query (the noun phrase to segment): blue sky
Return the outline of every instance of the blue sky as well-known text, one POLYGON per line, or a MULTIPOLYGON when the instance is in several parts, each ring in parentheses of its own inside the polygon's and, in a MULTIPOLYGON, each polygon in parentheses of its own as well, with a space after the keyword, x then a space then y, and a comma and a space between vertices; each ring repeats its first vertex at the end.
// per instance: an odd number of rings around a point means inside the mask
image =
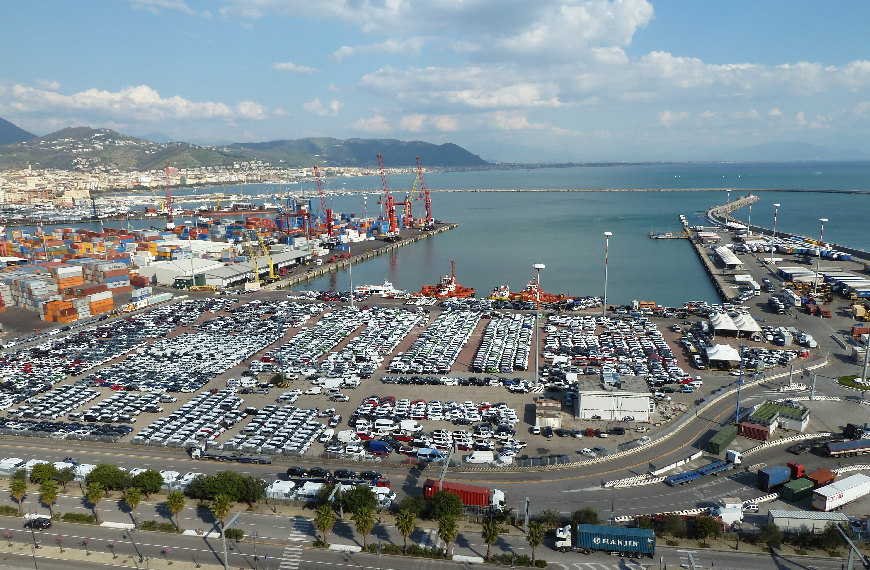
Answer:
POLYGON ((679 160, 730 159, 735 149, 799 141, 836 152, 865 148, 870 125, 870 43, 866 38, 870 4, 864 0, 829 2, 792 1, 502 0, 29 0, 6 0, 0 7, 5 32, 0 37, 0 116, 40 136, 67 126, 109 127, 138 137, 153 133, 200 144, 287 139, 317 136, 379 138, 455 143, 489 160, 513 162, 679 160))

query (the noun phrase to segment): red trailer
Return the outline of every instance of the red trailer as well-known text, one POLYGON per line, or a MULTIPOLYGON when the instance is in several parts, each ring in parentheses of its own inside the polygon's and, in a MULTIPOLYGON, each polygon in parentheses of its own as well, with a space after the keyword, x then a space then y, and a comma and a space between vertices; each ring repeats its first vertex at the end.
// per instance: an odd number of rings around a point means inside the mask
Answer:
MULTIPOLYGON (((465 484, 444 481, 440 490, 459 496, 466 506, 501 509, 504 505, 504 494, 497 489, 465 484)), ((439 492, 439 484, 437 480, 431 479, 427 479, 424 483, 423 487, 424 497, 429 498, 439 492)))
POLYGON ((828 469, 822 468, 807 475, 807 478, 814 482, 815 488, 818 488, 832 483, 836 478, 836 473, 828 469))

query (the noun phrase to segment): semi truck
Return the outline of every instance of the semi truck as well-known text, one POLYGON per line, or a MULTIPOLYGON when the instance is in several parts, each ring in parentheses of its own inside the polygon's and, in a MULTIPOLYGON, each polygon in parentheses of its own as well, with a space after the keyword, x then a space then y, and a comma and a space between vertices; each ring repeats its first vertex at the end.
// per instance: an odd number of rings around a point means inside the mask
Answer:
POLYGON ((770 491, 794 479, 800 478, 804 476, 804 465, 797 463, 789 463, 785 465, 778 465, 757 471, 757 482, 759 489, 766 491, 770 491))
POLYGON ((718 473, 733 469, 742 462, 742 455, 739 451, 733 450, 726 450, 726 460, 719 460, 694 470, 673 475, 663 480, 667 485, 672 486, 684 485, 708 475, 718 475, 718 473))
POLYGON ((653 558, 655 550, 655 535, 652 529, 628 528, 603 525, 579 524, 575 526, 568 525, 556 530, 555 549, 562 552, 580 552, 587 555, 597 551, 611 552, 626 557, 641 558, 645 555, 653 558))
POLYGON ((246 453, 238 451, 226 451, 214 449, 210 449, 206 446, 193 446, 188 449, 190 455, 192 459, 202 459, 220 461, 231 461, 243 463, 272 464, 272 456, 265 454, 246 453))
POLYGON ((870 439, 859 439, 857 440, 833 443, 828 443, 826 446, 827 455, 831 457, 845 457, 870 453, 870 439))
POLYGON ((505 505, 505 496, 503 491, 486 487, 443 481, 439 488, 439 481, 434 479, 427 479, 423 485, 424 497, 428 499, 440 491, 444 491, 458 496, 466 507, 486 509, 491 509, 495 511, 500 511, 504 509, 505 505))
POLYGON ((813 509, 826 512, 838 509, 869 494, 870 494, 870 476, 861 474, 857 474, 829 484, 814 491, 812 499, 812 505, 813 509))

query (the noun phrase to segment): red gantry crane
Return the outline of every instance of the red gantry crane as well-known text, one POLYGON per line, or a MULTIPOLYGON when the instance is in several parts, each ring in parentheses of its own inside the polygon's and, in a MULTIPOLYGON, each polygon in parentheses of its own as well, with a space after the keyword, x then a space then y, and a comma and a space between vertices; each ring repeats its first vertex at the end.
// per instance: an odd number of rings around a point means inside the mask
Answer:
MULTIPOLYGON (((388 223, 389 234, 384 238, 389 239, 394 239, 398 237, 398 223, 396 215, 396 203, 388 188, 381 153, 378 153, 377 157, 384 191, 384 195, 378 203, 384 205, 385 209, 385 216, 388 223)), ((404 205, 405 201, 400 204, 404 205)))
POLYGON ((313 167, 314 174, 318 190, 322 210, 325 220, 327 234, 331 242, 334 240, 334 227, 333 210, 326 207, 326 203, 318 168, 316 164, 313 167))
POLYGON ((426 187, 424 182, 422 169, 419 157, 418 155, 416 158, 418 170, 418 177, 420 181, 424 202, 425 210, 425 217, 423 221, 423 227, 427 229, 432 226, 433 222, 431 207, 431 196, 429 191, 426 187))

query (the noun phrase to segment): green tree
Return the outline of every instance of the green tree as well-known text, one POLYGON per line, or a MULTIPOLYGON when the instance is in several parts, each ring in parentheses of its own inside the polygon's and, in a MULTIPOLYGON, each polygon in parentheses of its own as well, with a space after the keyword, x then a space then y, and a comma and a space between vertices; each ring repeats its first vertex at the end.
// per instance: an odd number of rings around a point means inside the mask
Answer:
POLYGON ((240 492, 238 499, 239 502, 245 502, 250 508, 254 504, 265 498, 265 491, 267 487, 267 483, 262 479, 252 476, 245 476, 242 481, 240 492))
POLYGON ((775 549, 780 548, 783 538, 782 530, 773 522, 769 522, 761 528, 761 538, 770 548, 775 549))
POLYGON ((482 524, 482 537, 487 545, 486 561, 490 561, 491 555, 491 547, 498 539, 500 528, 499 522, 491 518, 487 518, 482 524))
POLYGON ((371 487, 361 484, 349 491, 343 492, 341 498, 344 509, 355 514, 366 508, 373 510, 377 508, 377 498, 371 487))
POLYGON ((663 524, 663 531, 671 535, 676 538, 685 537, 687 528, 686 522, 680 515, 668 515, 663 524))
POLYGON ((52 479, 43 481, 40 487, 40 501, 49 507, 51 517, 53 517, 53 506, 57 499, 58 495, 58 490, 57 483, 52 479))
POLYGON ((599 516, 597 511, 591 507, 585 507, 573 512, 571 516, 571 521, 575 524, 599 524, 599 516))
POLYGON ((331 506, 326 504, 324 504, 317 508, 315 512, 314 525, 322 534, 323 538, 322 539, 324 546, 328 546, 328 542, 327 538, 328 534, 332 529, 335 523, 335 515, 331 506))
POLYGON ((234 502, 227 494, 219 494, 214 497, 211 503, 210 507, 209 507, 216 519, 220 521, 222 533, 223 531, 223 524, 224 520, 229 513, 234 502))
POLYGON ((159 493, 164 483, 163 477, 157 470, 149 469, 136 474, 130 482, 130 486, 138 488, 147 498, 148 495, 159 493))
POLYGON ((175 517, 176 532, 180 532, 180 524, 178 516, 184 508, 185 504, 185 495, 180 491, 171 491, 167 498, 167 506, 172 516, 175 517))
POLYGON ((364 541, 363 548, 367 549, 367 537, 374 527, 375 523, 375 518, 374 509, 367 507, 361 507, 359 511, 354 514, 354 519, 356 531, 362 535, 364 541))
POLYGON ((793 539, 794 543, 797 547, 801 549, 805 549, 811 545, 814 541, 814 536, 813 532, 805 528, 803 528, 794 535, 793 539))
POLYGON ((561 522, 561 514, 557 511, 553 509, 547 509, 538 514, 538 519, 546 529, 551 529, 559 526, 561 522))
POLYGON ((73 467, 65 467, 59 470, 58 470, 55 479, 63 488, 65 491, 67 483, 74 481, 75 477, 75 471, 73 467))
POLYGON ((709 537, 718 537, 721 533, 721 523, 717 520, 707 515, 699 515, 694 522, 695 534, 704 542, 709 537))
POLYGON ((86 483, 89 484, 93 482, 99 483, 102 487, 108 491, 122 491, 130 486, 130 478, 127 472, 116 465, 110 464, 99 464, 86 476, 86 483))
POLYGON ((15 479, 21 479, 27 481, 28 477, 26 471, 23 469, 18 469, 13 473, 12 478, 15 479))
POLYGON ((445 543, 445 557, 449 557, 451 553, 451 545, 455 540, 458 534, 458 525, 456 517, 450 516, 446 516, 443 518, 439 519, 438 535, 445 543))
POLYGON ((18 504, 19 510, 19 515, 23 515, 23 500, 27 494, 28 488, 26 479, 12 479, 10 486, 10 493, 18 504))
POLYGON ((45 481, 55 479, 57 475, 57 469, 52 463, 41 463, 33 466, 30 475, 30 479, 31 483, 40 484, 45 481))
POLYGON ((832 551, 836 550, 843 542, 842 536, 841 536, 834 523, 829 523, 818 538, 819 546, 825 550, 832 551))
POLYGON ((424 512, 426 505, 426 499, 421 495, 407 495, 399 502, 399 509, 411 512, 418 517, 424 512))
POLYGON ((87 500, 92 504, 97 524, 100 524, 100 518, 98 510, 98 504, 106 496, 106 489, 99 483, 93 482, 88 484, 86 495, 87 500))
POLYGON ((413 531, 416 525, 417 516, 413 511, 403 509, 398 512, 396 516, 396 526, 402 535, 404 540, 403 550, 403 554, 407 554, 407 541, 409 536, 413 531))
POLYGON ((532 553, 531 558, 531 566, 535 565, 535 549, 543 543, 544 535, 544 529, 540 522, 534 521, 528 524, 528 531, 526 537, 527 543, 529 544, 532 553))
POLYGON ((432 517, 437 520, 441 520, 448 517, 457 518, 462 515, 464 509, 464 505, 460 497, 445 491, 439 491, 433 495, 429 500, 432 507, 432 517))
POLYGON ((131 487, 126 490, 124 499, 126 503, 130 508, 133 513, 134 526, 138 526, 137 508, 141 501, 142 497, 141 491, 136 487, 131 487))

